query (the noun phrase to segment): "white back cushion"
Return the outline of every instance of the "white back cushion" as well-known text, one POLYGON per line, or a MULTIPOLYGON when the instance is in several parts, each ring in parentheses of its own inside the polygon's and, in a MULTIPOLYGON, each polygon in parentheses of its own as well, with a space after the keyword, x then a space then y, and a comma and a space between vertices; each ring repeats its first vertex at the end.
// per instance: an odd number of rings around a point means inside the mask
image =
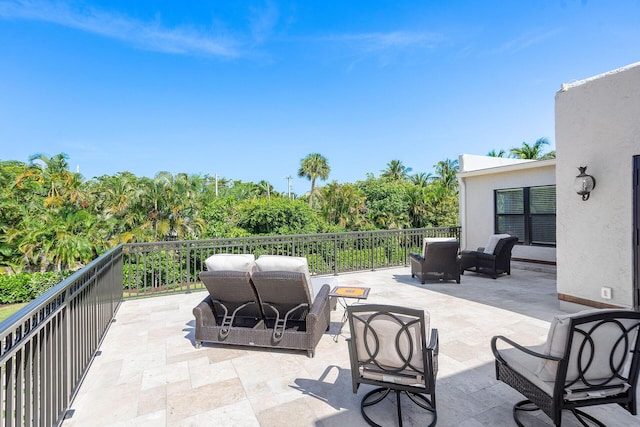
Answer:
POLYGON ((255 262, 255 258, 253 254, 215 254, 204 260, 208 271, 231 271, 250 272, 255 262))
MULTIPOLYGON (((410 363, 416 369, 423 370, 422 346, 427 344, 421 342, 420 322, 414 323, 405 330, 401 329, 400 323, 388 315, 379 315, 371 319, 372 313, 354 313, 355 316, 369 321, 370 329, 365 327, 363 322, 354 317, 354 325, 359 362, 365 362, 370 358, 369 353, 374 354, 376 350, 376 335, 380 343, 375 360, 381 365, 388 368, 400 368, 404 366, 405 360, 410 355, 409 346, 413 343, 413 348, 410 363), (396 350, 396 345, 399 345, 401 354, 396 350), (367 346, 364 345, 366 337, 367 346)), ((425 330, 428 338, 430 333, 429 326, 429 314, 425 311, 425 330)), ((401 322, 406 322, 415 318, 394 314, 401 322)))
POLYGON ((440 242, 444 242, 457 241, 457 239, 453 238, 452 238, 430 237, 428 238, 423 238, 423 243, 422 254, 423 258, 426 258, 427 251, 427 247, 429 243, 440 242))
MULTIPOLYGON (((582 357, 581 366, 587 380, 592 380, 608 378, 612 376, 610 361, 614 361, 614 366, 618 366, 629 355, 624 353, 624 345, 615 345, 621 335, 621 328, 616 324, 609 321, 594 329, 599 321, 579 325, 579 329, 584 331, 592 338, 595 349, 587 342, 582 351, 582 357), (589 360, 593 355, 593 359, 589 366, 589 360)), ((576 313, 555 316, 551 323, 547 340, 543 348, 543 354, 559 357, 563 357, 569 333, 570 322, 572 317, 593 313, 612 311, 618 310, 589 309, 576 313)), ((570 350, 571 358, 568 365, 567 376, 568 381, 576 379, 579 371, 579 363, 578 358, 584 335, 578 333, 573 336, 572 346, 570 350)), ((558 362, 541 360, 537 374, 543 381, 555 381, 558 362)), ((636 322, 632 319, 620 319, 621 324, 628 329, 636 322)), ((629 344, 633 346, 637 337, 633 335, 629 344)))
POLYGON ((491 254, 493 254, 497 244, 501 239, 511 237, 509 234, 495 234, 490 236, 484 248, 484 253, 491 254))
POLYGON ((309 290, 309 294, 312 298, 315 295, 308 267, 308 263, 306 257, 299 257, 275 255, 261 255, 255 262, 255 267, 256 271, 266 272, 273 271, 297 272, 305 274, 306 283, 309 290))

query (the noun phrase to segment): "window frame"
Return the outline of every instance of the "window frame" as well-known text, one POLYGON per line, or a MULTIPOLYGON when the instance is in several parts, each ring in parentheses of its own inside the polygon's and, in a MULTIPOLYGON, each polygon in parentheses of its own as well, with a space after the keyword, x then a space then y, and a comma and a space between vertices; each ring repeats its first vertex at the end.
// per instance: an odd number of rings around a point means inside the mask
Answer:
POLYGON ((557 204, 553 213, 531 213, 530 192, 531 188, 556 187, 555 185, 539 185, 541 186, 519 187, 512 187, 508 188, 494 189, 494 231, 497 235, 502 232, 499 229, 499 217, 523 217, 524 241, 521 236, 517 243, 521 245, 547 247, 557 247, 557 240, 553 243, 541 243, 532 241, 532 217, 553 217, 555 225, 557 214, 557 204), (500 191, 512 191, 515 190, 522 190, 522 197, 523 213, 519 214, 506 213, 502 214, 498 214, 498 195, 500 191))

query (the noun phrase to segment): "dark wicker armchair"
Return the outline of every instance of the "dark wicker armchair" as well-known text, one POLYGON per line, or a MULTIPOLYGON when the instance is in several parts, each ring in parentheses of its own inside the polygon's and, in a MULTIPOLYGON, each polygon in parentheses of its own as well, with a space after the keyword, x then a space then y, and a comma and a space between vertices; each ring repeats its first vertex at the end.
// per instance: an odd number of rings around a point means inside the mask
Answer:
POLYGON ((460 270, 458 254, 459 246, 457 239, 439 238, 423 238, 423 254, 410 253, 411 265, 411 274, 412 278, 418 276, 422 284, 425 284, 426 280, 454 280, 460 284, 460 270))
POLYGON ((374 305, 365 304, 348 306, 347 310, 351 336, 348 341, 352 380, 353 393, 357 393, 360 384, 378 386, 365 394, 361 402, 361 414, 368 424, 373 426, 395 424, 391 418, 393 413, 388 410, 394 406, 385 399, 391 391, 395 392, 395 408, 398 419, 398 424, 402 427, 402 407, 400 399, 402 393, 419 408, 426 410, 430 419, 430 427, 437 422, 435 385, 437 371, 438 341, 438 333, 436 329, 429 330, 429 316, 422 310, 385 305, 374 305), (383 405, 374 410, 373 406, 385 402, 388 406, 383 405))
POLYGON ((628 310, 590 310, 570 315, 556 316, 551 324, 547 340, 543 347, 524 347, 505 337, 497 336, 492 339, 491 346, 496 359, 495 363, 497 379, 507 384, 525 396, 526 400, 519 402, 514 406, 513 415, 517 425, 523 426, 518 416, 521 411, 542 410, 557 427, 561 425, 563 410, 568 410, 586 427, 588 422, 601 426, 606 425, 578 408, 617 403, 635 416, 637 412, 636 391, 640 366, 640 341, 638 337, 640 326, 640 313, 628 310))
POLYGON ((513 247, 518 242, 518 237, 505 235, 501 235, 506 237, 497 238, 493 251, 488 251, 482 247, 475 251, 469 251, 465 250, 460 253, 460 271, 462 275, 467 270, 489 275, 494 279, 499 275, 505 273, 510 275, 511 271, 511 256, 513 247))

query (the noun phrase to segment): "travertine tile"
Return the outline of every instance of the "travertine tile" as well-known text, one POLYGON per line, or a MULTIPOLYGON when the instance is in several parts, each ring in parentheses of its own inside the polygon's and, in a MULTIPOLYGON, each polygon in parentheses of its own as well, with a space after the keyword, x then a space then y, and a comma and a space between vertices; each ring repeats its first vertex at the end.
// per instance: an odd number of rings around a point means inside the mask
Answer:
MULTIPOLYGON (((127 301, 122 303, 101 347, 102 355, 95 359, 73 404, 74 416, 63 423, 64 427, 89 425, 144 426, 256 426, 261 425, 333 427, 366 425, 360 414, 360 400, 371 387, 362 385, 356 395, 352 391, 350 366, 346 339, 349 335, 348 324, 344 326, 336 342, 331 334, 336 334, 343 311, 341 307, 331 313, 332 329, 319 342, 314 359, 301 352, 206 344, 197 350, 193 344, 193 309, 207 294, 203 292, 127 301)), ((370 297, 364 302, 421 307, 429 312, 431 326, 439 330, 440 348, 437 387, 438 426, 474 427, 513 426, 512 407, 523 396, 495 379, 493 359, 489 343, 493 335, 505 335, 529 346, 544 342, 552 315, 561 312, 555 292, 555 275, 513 268, 512 275, 493 280, 484 276, 465 274, 460 285, 450 282, 421 284, 410 276, 409 267, 344 274, 336 277, 340 284, 371 287, 370 297)), ((615 404, 588 410, 613 425, 640 425, 640 417, 634 417, 615 404)), ((406 416, 404 426, 424 425, 423 413, 404 404, 406 416)), ((528 425, 552 425, 547 417, 538 413, 526 415, 528 425)), ((395 403, 372 410, 393 421, 395 403)), ((571 417, 565 417, 562 425, 578 426, 571 417)))
POLYGON ((167 417, 169 425, 184 419, 228 405, 236 403, 247 399, 239 379, 235 378, 229 380, 206 385, 189 390, 182 393, 175 393, 167 397, 167 417))

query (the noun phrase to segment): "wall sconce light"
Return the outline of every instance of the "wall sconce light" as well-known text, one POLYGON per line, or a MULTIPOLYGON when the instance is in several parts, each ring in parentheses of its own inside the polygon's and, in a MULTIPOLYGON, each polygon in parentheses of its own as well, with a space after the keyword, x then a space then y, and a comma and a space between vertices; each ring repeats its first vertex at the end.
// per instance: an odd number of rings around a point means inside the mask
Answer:
POLYGON ((583 167, 578 167, 580 173, 575 179, 574 184, 574 188, 578 195, 582 195, 582 200, 585 201, 589 199, 590 193, 596 186, 596 181, 594 177, 585 173, 587 167, 585 166, 583 167))

